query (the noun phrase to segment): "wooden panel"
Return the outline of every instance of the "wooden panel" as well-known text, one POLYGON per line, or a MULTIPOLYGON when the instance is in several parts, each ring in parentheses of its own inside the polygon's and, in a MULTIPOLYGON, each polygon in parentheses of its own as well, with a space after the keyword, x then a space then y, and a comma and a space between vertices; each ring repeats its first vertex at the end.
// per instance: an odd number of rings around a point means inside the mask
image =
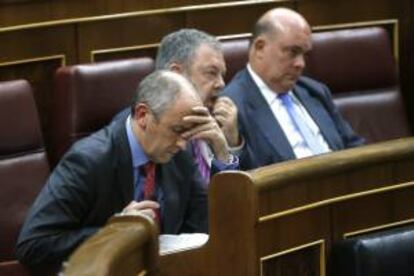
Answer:
POLYGON ((79 48, 80 54, 79 59, 79 63, 90 62, 91 58, 91 52, 95 50, 113 48, 128 47, 146 44, 158 43, 164 35, 176 30, 185 26, 185 22, 183 14, 176 13, 172 14, 168 14, 147 16, 114 20, 82 23, 79 26, 79 48))
POLYGON ((252 6, 243 6, 235 8, 231 7, 219 9, 213 9, 187 12, 187 26, 197 28, 216 35, 233 34, 250 32, 257 19, 265 12, 269 9, 279 6, 284 6, 293 8, 293 1, 283 1, 279 3, 273 3, 262 5, 258 5, 252 9, 252 6))
POLYGON ((13 31, 0 32, 0 54, 0 64, 6 62, 11 62, 26 59, 30 59, 47 56, 58 55, 65 55, 67 63, 76 62, 76 43, 75 30, 74 26, 56 26, 52 27, 31 29, 20 29, 13 31))
MULTIPOLYGON (((289 185, 280 179, 274 180, 277 185, 273 185, 271 190, 262 190, 260 196, 261 196, 260 205, 260 215, 267 215, 274 212, 296 207, 301 205, 328 199, 350 193, 354 193, 373 188, 378 187, 380 183, 387 185, 396 179, 396 171, 401 172, 405 171, 407 176, 409 174, 407 170, 403 169, 403 165, 397 166, 391 162, 390 163, 381 165, 381 170, 377 170, 380 165, 376 164, 371 166, 367 166, 362 170, 359 168, 354 168, 337 172, 332 171, 328 173, 321 179, 318 174, 311 175, 307 175, 305 179, 296 181, 294 185, 289 185), (296 197, 290 197, 293 193, 296 197)), ((293 161, 293 163, 299 164, 299 162, 306 162, 308 161, 293 161)), ((326 170, 329 171, 333 168, 327 165, 326 170)), ((285 180, 286 181, 290 178, 286 177, 285 180)), ((397 179, 401 179, 399 176, 397 179)))
POLYGON ((54 20, 58 20, 82 17, 98 16, 103 15, 153 9, 159 9, 183 6, 192 5, 210 4, 220 2, 236 2, 229 0, 223 0, 219 1, 215 0, 159 0, 155 1, 151 0, 101 0, 79 1, 57 1, 53 0, 35 1, 33 0, 22 3, 11 4, 5 5, 0 3, 0 27, 54 20))
POLYGON ((261 258, 261 275, 266 276, 284 276, 289 275, 312 276, 325 276, 324 240, 318 241, 295 248, 291 249, 286 252, 282 252, 271 256, 261 258))
POLYGON ((346 23, 363 21, 398 18, 402 10, 401 1, 385 0, 377 1, 379 0, 365 0, 361 1, 355 0, 339 0, 335 1, 323 0, 307 0, 299 2, 298 11, 305 16, 311 25, 322 25, 340 23, 346 23))
POLYGON ((150 57, 155 60, 158 47, 158 43, 154 44, 150 44, 141 46, 136 46, 126 47, 98 50, 92 51, 91 56, 91 62, 96 62, 114 60, 133 58, 144 57, 150 57))
POLYGON ((315 209, 293 215, 279 218, 261 223, 257 227, 259 242, 258 247, 260 256, 264 256, 274 254, 315 240, 329 240, 331 231, 330 227, 329 218, 330 213, 328 208, 321 208, 315 209))
POLYGON ((371 227, 377 225, 384 224, 393 220, 393 200, 388 195, 381 194, 369 197, 365 197, 358 199, 345 201, 334 208, 332 216, 335 231, 333 234, 335 239, 340 239, 343 237, 344 233, 351 232, 361 229, 371 227))

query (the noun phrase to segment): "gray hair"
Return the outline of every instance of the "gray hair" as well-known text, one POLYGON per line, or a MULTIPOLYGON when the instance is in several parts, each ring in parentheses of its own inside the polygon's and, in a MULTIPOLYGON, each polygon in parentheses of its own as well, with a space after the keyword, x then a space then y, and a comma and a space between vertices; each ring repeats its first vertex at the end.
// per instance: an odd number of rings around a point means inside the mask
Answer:
POLYGON ((206 44, 214 49, 221 52, 221 46, 219 41, 214 37, 202 31, 194 29, 182 29, 166 36, 162 39, 160 47, 159 47, 156 59, 156 69, 168 69, 169 65, 174 62, 181 64, 187 67, 191 65, 193 61, 194 54, 198 48, 202 45, 206 44))
POLYGON ((131 114, 134 115, 135 111, 135 106, 140 103, 145 103, 151 111, 156 119, 160 118, 164 112, 174 104, 182 87, 182 83, 180 82, 180 78, 185 79, 179 75, 170 71, 163 70, 159 70, 150 74, 141 81, 135 94, 134 93, 133 102, 131 108, 131 114))
POLYGON ((252 35, 250 39, 250 45, 260 36, 264 34, 268 34, 273 33, 277 30, 276 29, 271 21, 267 20, 259 20, 254 26, 253 28, 252 35))

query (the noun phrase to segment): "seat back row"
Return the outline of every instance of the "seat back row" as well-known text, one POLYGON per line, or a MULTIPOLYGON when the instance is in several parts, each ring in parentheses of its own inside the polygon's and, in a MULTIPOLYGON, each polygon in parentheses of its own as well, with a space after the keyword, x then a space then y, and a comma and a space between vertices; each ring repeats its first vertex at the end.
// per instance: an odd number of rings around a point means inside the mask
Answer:
POLYGON ((0 275, 24 275, 28 272, 15 260, 14 249, 17 238, 28 209, 44 184, 49 174, 49 166, 42 138, 37 110, 31 88, 28 82, 23 80, 2 82, 0 86, 0 128, 3 132, 0 136, 0 248, 0 275))
MULTIPOLYGON (((307 59, 307 69, 305 74, 327 84, 331 89, 334 99, 340 111, 351 124, 356 131, 370 143, 388 140, 411 135, 411 130, 398 85, 397 72, 388 32, 382 27, 369 27, 345 30, 324 31, 313 34, 313 48, 307 59)), ((53 156, 57 161, 74 141, 96 130, 109 122, 116 112, 129 105, 131 97, 137 86, 137 82, 154 69, 153 57, 115 61, 84 65, 67 66, 59 69, 56 75, 55 123, 53 156)), ((249 37, 222 40, 222 44, 228 72, 225 78, 227 82, 240 70, 245 66, 248 57, 249 37)))

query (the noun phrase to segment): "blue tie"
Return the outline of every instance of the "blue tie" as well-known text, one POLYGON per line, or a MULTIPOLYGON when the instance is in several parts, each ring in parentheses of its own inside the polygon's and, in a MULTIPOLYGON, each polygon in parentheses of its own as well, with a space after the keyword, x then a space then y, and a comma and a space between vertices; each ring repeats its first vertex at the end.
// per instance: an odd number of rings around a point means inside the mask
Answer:
POLYGON ((284 93, 278 95, 286 109, 296 129, 301 135, 307 145, 314 154, 320 154, 325 152, 321 144, 317 140, 315 136, 311 131, 311 130, 298 113, 295 108, 291 97, 288 93, 284 93))

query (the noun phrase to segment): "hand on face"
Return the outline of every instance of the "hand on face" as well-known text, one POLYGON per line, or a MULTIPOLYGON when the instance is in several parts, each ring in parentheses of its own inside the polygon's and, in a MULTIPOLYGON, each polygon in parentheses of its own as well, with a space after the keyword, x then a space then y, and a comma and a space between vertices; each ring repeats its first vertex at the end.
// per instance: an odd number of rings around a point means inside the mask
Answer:
POLYGON ((227 97, 221 97, 217 99, 212 112, 214 117, 218 123, 224 134, 230 147, 234 147, 239 146, 240 142, 238 129, 237 118, 237 108, 231 99, 227 97))
POLYGON ((208 142, 211 146, 216 158, 221 161, 227 162, 229 156, 226 139, 223 133, 215 119, 211 115, 206 107, 199 106, 192 109, 193 113, 194 114, 186 116, 182 119, 187 123, 190 123, 194 125, 194 127, 182 134, 183 139, 189 140, 190 139, 202 139, 208 142))

